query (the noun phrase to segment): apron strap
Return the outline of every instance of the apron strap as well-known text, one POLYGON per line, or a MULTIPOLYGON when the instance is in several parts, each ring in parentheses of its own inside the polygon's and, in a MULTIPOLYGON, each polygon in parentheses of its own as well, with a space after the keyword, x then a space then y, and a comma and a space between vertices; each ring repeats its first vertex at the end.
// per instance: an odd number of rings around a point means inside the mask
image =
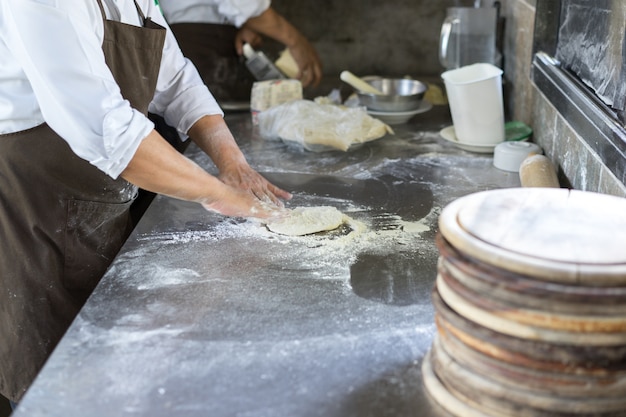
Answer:
POLYGON ((143 12, 138 4, 136 0, 134 0, 135 5, 139 15, 141 18, 142 25, 145 25, 146 18, 143 12))
MULTIPOLYGON (((138 4, 136 0, 134 0, 135 5, 139 16, 140 16, 142 25, 144 25, 146 20, 146 18, 143 12, 138 4)), ((97 0, 99 8, 100 8, 102 16, 103 16, 103 21, 106 20, 106 16, 104 8, 102 2, 102 0, 97 0)))
POLYGON ((106 16, 104 8, 102 4, 101 0, 97 0, 99 7, 100 8, 103 19, 104 22, 106 20, 106 16))

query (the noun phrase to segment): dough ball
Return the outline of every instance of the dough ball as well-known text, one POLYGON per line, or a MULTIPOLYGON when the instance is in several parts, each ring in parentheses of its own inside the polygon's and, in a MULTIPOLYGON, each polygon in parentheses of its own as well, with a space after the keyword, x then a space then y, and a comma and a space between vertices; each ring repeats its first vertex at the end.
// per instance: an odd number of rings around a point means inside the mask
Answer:
POLYGON ((299 207, 290 211, 288 215, 279 219, 273 220, 267 223, 268 229, 274 233, 291 236, 301 236, 324 231, 334 230, 343 224, 344 220, 344 215, 340 211, 333 207, 327 206, 319 206, 317 207, 299 207))

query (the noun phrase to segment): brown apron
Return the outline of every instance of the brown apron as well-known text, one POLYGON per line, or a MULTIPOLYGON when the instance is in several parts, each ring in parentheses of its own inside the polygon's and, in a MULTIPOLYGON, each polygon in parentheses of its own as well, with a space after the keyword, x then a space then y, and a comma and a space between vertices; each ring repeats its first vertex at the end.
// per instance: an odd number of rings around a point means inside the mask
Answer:
POLYGON ((235 39, 238 29, 230 25, 199 23, 180 23, 170 25, 184 55, 191 60, 199 71, 201 77, 219 104, 238 102, 249 102, 251 89, 255 79, 245 66, 244 58, 237 55, 235 48, 235 39))
MULTIPOLYGON (((45 123, 32 129, 0 136, 0 264, 0 392, 15 403, 20 399, 104 273, 130 232, 129 209, 138 189, 123 179, 114 180, 72 152, 67 143, 45 123)), ((107 63, 125 98, 137 109, 146 114, 155 89, 165 37, 165 29, 144 16, 136 2, 136 7, 145 26, 138 27, 106 19, 102 3, 98 0, 104 22, 103 49, 107 63)))

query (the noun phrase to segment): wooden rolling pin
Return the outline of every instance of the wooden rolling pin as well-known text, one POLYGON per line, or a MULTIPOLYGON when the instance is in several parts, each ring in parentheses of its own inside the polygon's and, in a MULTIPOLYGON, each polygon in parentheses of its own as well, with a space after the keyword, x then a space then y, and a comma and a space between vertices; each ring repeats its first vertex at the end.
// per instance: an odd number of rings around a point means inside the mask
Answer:
POLYGON ((555 168, 551 161, 546 156, 537 154, 531 154, 523 160, 520 166, 519 173, 522 187, 536 187, 561 188, 557 177, 555 168))
POLYGON ((382 95, 382 92, 347 70, 345 70, 340 73, 340 79, 350 85, 357 90, 366 93, 382 95))

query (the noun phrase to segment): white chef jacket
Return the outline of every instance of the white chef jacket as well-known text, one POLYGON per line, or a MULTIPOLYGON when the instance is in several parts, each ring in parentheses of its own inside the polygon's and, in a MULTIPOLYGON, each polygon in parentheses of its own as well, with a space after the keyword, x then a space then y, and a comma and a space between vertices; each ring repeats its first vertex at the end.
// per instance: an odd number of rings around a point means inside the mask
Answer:
POLYGON ((166 19, 170 24, 179 23, 203 23, 228 24, 240 27, 249 19, 253 17, 257 17, 270 7, 271 0, 159 0, 162 9, 166 19))
MULTIPOLYGON (((141 142, 154 127, 152 122, 123 99, 118 86, 105 62, 102 49, 103 35, 103 19, 97 0, 0 0, 0 134, 16 132, 46 123, 65 140, 78 156, 88 161, 115 179, 125 169, 141 142)), ((168 29, 154 98, 149 107, 149 111, 163 116, 167 123, 184 133, 202 116, 210 114, 224 114, 200 78, 193 64, 183 56, 172 34, 168 29)), ((140 25, 140 19, 133 0, 103 0, 108 19, 121 21, 133 25, 140 25)), ((140 8, 158 24, 168 27, 153 0, 137 0, 140 8)))

